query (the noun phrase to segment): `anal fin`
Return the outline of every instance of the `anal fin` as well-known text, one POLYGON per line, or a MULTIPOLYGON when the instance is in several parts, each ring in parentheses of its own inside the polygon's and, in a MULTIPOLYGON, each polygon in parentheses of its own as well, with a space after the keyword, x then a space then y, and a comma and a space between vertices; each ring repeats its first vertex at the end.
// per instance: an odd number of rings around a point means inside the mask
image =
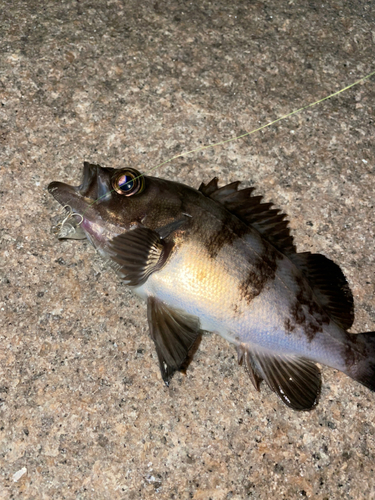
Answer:
POLYGON ((249 350, 241 343, 237 348, 238 362, 239 365, 244 365, 245 368, 255 389, 259 392, 260 390, 260 384, 262 380, 257 371, 255 366, 251 355, 249 350))
POLYGON ((197 317, 189 315, 183 311, 172 308, 155 298, 149 297, 147 304, 148 321, 151 337, 154 341, 159 361, 160 369, 162 377, 167 387, 175 372, 181 368, 188 357, 189 351, 201 333, 200 328, 200 323, 197 317))
POLYGON ((321 377, 319 368, 311 361, 304 358, 291 355, 276 354, 268 351, 251 350, 242 344, 238 348, 239 362, 244 363, 253 384, 258 391, 259 389, 259 383, 263 378, 270 388, 286 405, 295 410, 310 410, 315 407, 318 402, 321 386, 321 377))

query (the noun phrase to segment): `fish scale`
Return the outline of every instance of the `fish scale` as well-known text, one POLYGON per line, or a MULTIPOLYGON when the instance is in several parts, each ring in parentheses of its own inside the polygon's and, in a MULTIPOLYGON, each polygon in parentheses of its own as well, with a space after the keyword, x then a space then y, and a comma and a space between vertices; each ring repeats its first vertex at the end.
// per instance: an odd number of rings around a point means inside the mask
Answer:
MULTIPOLYGON (((197 244, 192 243, 177 250, 175 254, 161 271, 150 276, 149 280, 139 289, 134 289, 143 299, 151 295, 157 297, 168 305, 185 311, 200 318, 201 329, 216 332, 236 345, 243 343, 254 347, 272 350, 276 347, 289 354, 297 354, 321 361, 338 369, 343 369, 342 357, 331 354, 329 359, 323 358, 328 343, 334 343, 334 335, 321 337, 320 341, 325 345, 322 349, 319 342, 309 343, 301 327, 290 334, 281 336, 286 309, 292 284, 290 279, 285 294, 281 290, 285 285, 285 276, 293 265, 285 259, 275 282, 270 283, 267 290, 249 304, 240 296, 239 285, 242 275, 249 265, 249 259, 240 258, 245 254, 232 246, 224 246, 218 258, 213 261, 207 259, 207 252, 197 244), (228 261, 234 261, 235 266, 228 266, 228 261), (233 303, 239 308, 236 312, 233 307, 233 303), (230 259, 237 255, 237 260, 230 259)), ((338 335, 339 329, 333 323, 331 327, 338 335)))
POLYGON ((56 181, 50 184, 49 191, 64 206, 69 203, 67 220, 76 214, 81 223, 60 231, 60 236, 81 238, 83 233, 110 265, 133 290, 146 301, 150 335, 154 341, 163 380, 168 385, 175 372, 185 366, 197 341, 204 330, 218 333, 236 346, 239 363, 245 366, 256 389, 263 379, 285 404, 296 410, 309 410, 317 404, 320 392, 321 376, 316 361, 338 369, 375 391, 375 332, 354 335, 347 332, 354 320, 353 296, 340 267, 322 255, 297 252, 284 214, 252 194, 253 188, 239 190, 239 181, 219 188, 217 178, 196 190, 182 184, 144 175, 130 168, 116 170, 85 163, 82 183, 77 188, 56 181))

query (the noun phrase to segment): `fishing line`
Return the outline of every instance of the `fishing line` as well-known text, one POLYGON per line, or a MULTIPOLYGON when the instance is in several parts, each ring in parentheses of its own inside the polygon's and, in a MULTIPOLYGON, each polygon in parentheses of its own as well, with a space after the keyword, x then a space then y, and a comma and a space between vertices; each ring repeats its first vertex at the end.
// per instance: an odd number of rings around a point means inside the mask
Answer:
POLYGON ((314 106, 339 94, 364 81, 374 75, 375 75, 375 71, 366 76, 342 89, 323 98, 298 109, 291 112, 278 118, 277 119, 251 131, 229 139, 225 140, 209 145, 204 146, 188 151, 179 154, 151 168, 147 173, 152 171, 178 158, 183 157, 191 153, 199 152, 204 150, 222 145, 248 136, 254 133, 262 130, 278 122, 294 115, 304 110, 314 106))
MULTIPOLYGON (((369 74, 363 77, 351 84, 325 97, 282 116, 249 132, 212 144, 203 146, 187 151, 183 152, 164 161, 149 169, 146 173, 149 173, 176 159, 187 156, 192 153, 196 153, 202 151, 229 143, 251 135, 275 124, 294 115, 334 97, 357 85, 375 75, 375 70, 369 74)), ((89 206, 93 205, 109 194, 108 192, 91 203, 89 206)), ((134 178, 131 182, 144 175, 145 174, 140 174, 140 176, 134 178)), ((116 191, 113 188, 110 192, 116 191)))

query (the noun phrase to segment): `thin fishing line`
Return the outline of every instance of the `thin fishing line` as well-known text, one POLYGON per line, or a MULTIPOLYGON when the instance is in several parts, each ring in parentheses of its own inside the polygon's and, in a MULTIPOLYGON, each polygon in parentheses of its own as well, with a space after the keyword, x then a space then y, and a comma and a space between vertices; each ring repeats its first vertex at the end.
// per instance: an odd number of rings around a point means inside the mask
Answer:
MULTIPOLYGON (((157 169, 174 160, 185 156, 229 143, 251 135, 275 124, 296 114, 321 103, 338 95, 368 79, 375 74, 375 70, 369 74, 363 77, 351 84, 325 97, 282 116, 268 123, 250 131, 235 137, 231 138, 212 144, 203 146, 187 151, 183 152, 164 161, 149 169, 146 173, 149 173, 157 169)), ((108 195, 108 192, 90 204, 92 206, 104 197, 108 195)), ((141 174, 133 179, 131 180, 134 182, 138 178, 145 174, 141 174)), ((116 190, 112 189, 110 193, 116 190)))
POLYGON ((323 98, 298 109, 280 117, 275 120, 253 130, 232 138, 227 139, 210 145, 202 146, 192 150, 181 153, 151 168, 147 173, 152 171, 178 158, 183 157, 189 154, 199 152, 211 148, 226 144, 227 143, 246 137, 264 129, 278 122, 294 115, 304 110, 314 106, 339 94, 364 81, 374 75, 375 75, 375 71, 366 76, 342 89, 323 98))

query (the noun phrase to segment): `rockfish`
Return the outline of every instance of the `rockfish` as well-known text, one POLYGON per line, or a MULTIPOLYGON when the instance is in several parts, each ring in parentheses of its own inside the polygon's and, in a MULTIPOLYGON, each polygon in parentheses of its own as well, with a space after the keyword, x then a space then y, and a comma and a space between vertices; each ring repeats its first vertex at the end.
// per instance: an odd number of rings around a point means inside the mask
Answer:
POLYGON ((185 365, 191 350, 203 331, 216 332, 236 346, 239 364, 244 365, 255 388, 264 380, 286 405, 297 410, 309 410, 317 404, 321 385, 321 374, 316 362, 338 369, 370 389, 375 391, 375 332, 352 334, 347 332, 354 320, 353 298, 348 284, 338 265, 322 255, 297 252, 284 214, 253 194, 254 187, 240 189, 238 181, 219 188, 217 177, 195 189, 182 184, 142 174, 131 168, 118 169, 106 168, 85 162, 82 183, 77 187, 53 181, 47 189, 69 211, 61 228, 60 237, 87 238, 126 283, 141 297, 147 301, 147 311, 150 334, 154 341, 163 381, 168 385, 174 373, 185 365))

